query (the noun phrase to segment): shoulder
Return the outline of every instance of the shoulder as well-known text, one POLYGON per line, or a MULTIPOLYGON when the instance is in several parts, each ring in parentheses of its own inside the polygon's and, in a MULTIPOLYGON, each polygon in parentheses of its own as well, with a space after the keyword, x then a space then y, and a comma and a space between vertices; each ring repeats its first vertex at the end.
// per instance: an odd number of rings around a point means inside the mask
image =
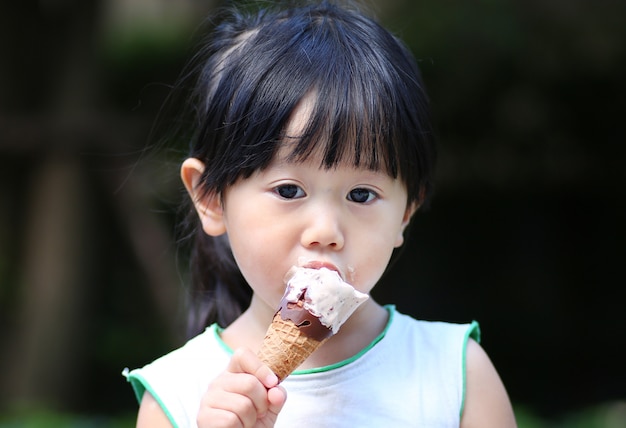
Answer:
POLYGON ((427 368, 429 376, 438 376, 448 384, 463 387, 467 343, 472 339, 480 342, 480 330, 477 322, 461 324, 438 321, 429 321, 416 319, 396 311, 392 313, 393 318, 388 330, 386 339, 394 348, 393 352, 396 352, 397 346, 401 346, 409 352, 414 360, 419 360, 421 365, 427 368))
POLYGON ((186 380, 188 375, 194 374, 199 367, 213 367, 228 363, 230 352, 220 340, 217 328, 213 325, 199 335, 191 339, 181 347, 166 354, 140 369, 131 372, 129 378, 138 377, 151 377, 155 378, 170 377, 174 380, 186 380))
POLYGON ((456 323, 420 320, 395 312, 390 331, 394 365, 399 359, 403 363, 402 367, 409 367, 408 373, 412 373, 411 391, 415 391, 412 396, 427 398, 423 411, 427 426, 459 426, 467 396, 466 383, 468 366, 474 367, 476 362, 480 363, 485 361, 476 357, 475 347, 482 350, 478 344, 480 340, 480 330, 477 322, 465 323, 456 323), (401 346, 407 352, 396 352, 401 346))
POLYGON ((150 393, 146 391, 143 395, 138 414, 136 425, 137 428, 171 428, 172 424, 164 411, 159 404, 150 393))
POLYGON ((180 426, 186 426, 188 421, 195 419, 201 396, 210 380, 223 370, 228 363, 231 351, 220 341, 217 327, 213 326, 189 341, 183 346, 163 356, 141 368, 127 373, 127 379, 131 384, 138 400, 141 404, 140 411, 144 416, 155 416, 154 410, 160 410, 161 414, 157 411, 156 416, 168 415, 166 418, 180 426))
POLYGON ((488 356, 481 346, 475 340, 469 340, 467 344, 466 373, 466 390, 465 403, 461 423, 461 428, 516 427, 516 423, 511 405, 504 386, 497 372, 488 356))
POLYGON ((480 329, 477 322, 463 324, 435 321, 418 320, 408 315, 403 314, 395 310, 391 310, 392 321, 388 332, 392 335, 397 335, 405 340, 408 338, 422 342, 426 342, 436 348, 441 348, 445 353, 454 350, 462 353, 465 343, 471 338, 480 342, 480 329))

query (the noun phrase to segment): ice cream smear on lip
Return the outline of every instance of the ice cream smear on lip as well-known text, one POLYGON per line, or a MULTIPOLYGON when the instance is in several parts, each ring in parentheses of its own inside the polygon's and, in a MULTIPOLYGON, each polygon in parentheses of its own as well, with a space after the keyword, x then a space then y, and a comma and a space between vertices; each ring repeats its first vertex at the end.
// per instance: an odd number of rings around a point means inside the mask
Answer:
MULTIPOLYGON (((360 292, 343 280, 337 272, 324 267, 317 269, 293 266, 285 276, 287 287, 279 311, 283 318, 294 316, 294 311, 307 312, 318 319, 320 323, 329 330, 327 336, 336 334, 339 329, 358 307, 368 299, 368 295, 360 292)), ((306 314, 304 314, 300 323, 307 323, 306 314)), ((297 325, 299 320, 292 319, 297 325)))

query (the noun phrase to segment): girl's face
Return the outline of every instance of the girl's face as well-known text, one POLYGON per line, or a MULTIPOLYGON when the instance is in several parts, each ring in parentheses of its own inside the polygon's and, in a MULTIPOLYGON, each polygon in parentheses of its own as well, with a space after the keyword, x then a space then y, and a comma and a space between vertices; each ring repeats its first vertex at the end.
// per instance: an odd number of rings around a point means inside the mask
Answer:
MULTIPOLYGON (((369 293, 382 275, 390 259, 393 249, 403 244, 403 232, 415 208, 407 206, 407 193, 404 183, 383 172, 353 167, 349 162, 330 169, 321 168, 321 155, 313 155, 303 162, 286 161, 290 151, 289 143, 284 143, 269 167, 237 182, 228 188, 220 198, 214 197, 195 202, 206 233, 216 235, 226 232, 236 261, 244 277, 252 288, 258 300, 266 304, 272 314, 285 291, 284 276, 293 265, 318 268, 323 266, 338 271, 342 278, 361 292, 369 293)), ((299 135, 311 105, 305 102, 296 112, 287 135, 299 135)), ((194 175, 183 163, 183 180, 190 190, 204 167, 201 163, 194 175)), ((197 165, 199 161, 193 160, 185 163, 197 165)))
POLYGON ((413 211, 407 208, 407 195, 404 184, 382 172, 376 172, 345 165, 330 170, 320 169, 320 159, 314 156, 303 163, 289 163, 285 159, 288 152, 283 149, 267 169, 260 171, 228 188, 223 197, 223 222, 235 258, 245 278, 259 298, 274 310, 281 298, 285 287, 283 277, 291 266, 327 267, 337 270, 344 279, 360 291, 369 293, 385 270, 394 248, 403 244, 403 231, 413 211))

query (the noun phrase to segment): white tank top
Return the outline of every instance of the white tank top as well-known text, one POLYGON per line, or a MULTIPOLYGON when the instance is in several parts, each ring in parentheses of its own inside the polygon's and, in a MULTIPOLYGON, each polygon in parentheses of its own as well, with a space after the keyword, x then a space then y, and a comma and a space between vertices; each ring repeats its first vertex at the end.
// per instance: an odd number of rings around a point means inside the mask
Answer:
MULTIPOLYGON (((463 407, 465 388, 465 358, 467 341, 471 337, 478 341, 480 334, 478 324, 454 324, 439 322, 419 321, 397 312, 393 306, 389 306, 390 317, 385 331, 366 348, 354 357, 331 366, 295 372, 282 382, 288 397, 274 427, 318 428, 323 427, 401 427, 458 428, 463 407)), ((147 389, 160 404, 174 427, 196 427, 196 418, 201 397, 211 379, 224 370, 233 352, 219 338, 220 327, 213 325, 180 348, 139 369, 123 373, 132 385, 139 401, 147 389)))

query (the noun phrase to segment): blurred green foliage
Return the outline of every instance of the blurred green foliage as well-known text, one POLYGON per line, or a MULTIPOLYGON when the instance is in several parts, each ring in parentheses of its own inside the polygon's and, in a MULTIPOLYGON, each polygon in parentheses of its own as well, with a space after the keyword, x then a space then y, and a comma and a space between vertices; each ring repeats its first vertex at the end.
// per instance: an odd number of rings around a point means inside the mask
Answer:
POLYGON ((589 408, 583 410, 575 411, 555 419, 550 420, 544 419, 538 416, 529 409, 524 407, 516 408, 515 413, 518 424, 518 428, 626 428, 626 402, 617 402, 615 403, 608 403, 589 408))
POLYGON ((27 411, 22 410, 5 415, 0 414, 0 428, 127 428, 135 426, 136 414, 130 414, 123 416, 113 417, 109 415, 80 415, 65 413, 60 413, 44 409, 31 409, 27 411))
MULTIPOLYGON (((0 428, 125 428, 134 426, 136 414, 131 414, 115 417, 99 415, 79 415, 55 412, 42 409, 30 409, 29 411, 21 410, 4 415, 0 414, 0 428)), ((516 407, 515 411, 518 424, 518 428, 626 428, 626 402, 620 403, 609 403, 574 412, 553 420, 544 419, 535 414, 531 409, 524 407, 516 407)))

